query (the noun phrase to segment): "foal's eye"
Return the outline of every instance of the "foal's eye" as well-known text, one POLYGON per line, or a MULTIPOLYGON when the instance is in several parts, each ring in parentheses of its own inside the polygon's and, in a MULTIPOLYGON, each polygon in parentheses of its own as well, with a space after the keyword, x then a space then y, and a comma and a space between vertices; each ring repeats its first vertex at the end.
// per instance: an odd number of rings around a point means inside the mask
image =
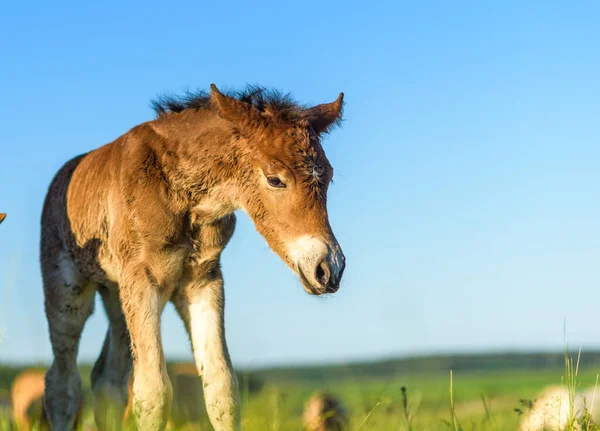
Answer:
POLYGON ((269 176, 268 178, 267 176, 267 181, 270 186, 276 188, 285 188, 286 186, 278 177, 274 176, 269 176))

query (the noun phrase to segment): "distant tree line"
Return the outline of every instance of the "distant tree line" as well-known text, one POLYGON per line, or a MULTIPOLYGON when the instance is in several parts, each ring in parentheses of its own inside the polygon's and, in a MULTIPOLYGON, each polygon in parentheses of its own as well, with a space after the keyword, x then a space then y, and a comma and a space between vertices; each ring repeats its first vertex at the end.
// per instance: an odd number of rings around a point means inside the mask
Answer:
MULTIPOLYGON (((530 353, 509 352, 505 353, 473 354, 453 354, 421 356, 375 361, 339 364, 268 368, 253 370, 238 370, 239 385, 245 385, 249 392, 257 392, 267 383, 276 383, 280 381, 315 381, 347 379, 385 379, 419 373, 447 373, 451 370, 462 371, 548 370, 564 368, 564 352, 548 352, 530 353)), ((14 366, 0 366, 0 388, 8 388, 14 378, 24 367, 14 366)), ((583 351, 579 369, 583 370, 600 365, 600 350, 598 351, 583 351)), ((85 381, 89 375, 90 365, 84 365, 79 368, 85 381)), ((182 366, 181 363, 170 363, 169 368, 182 366)), ((570 352, 569 356, 576 359, 577 352, 570 352)), ((188 367, 193 368, 193 364, 184 364, 188 367)))

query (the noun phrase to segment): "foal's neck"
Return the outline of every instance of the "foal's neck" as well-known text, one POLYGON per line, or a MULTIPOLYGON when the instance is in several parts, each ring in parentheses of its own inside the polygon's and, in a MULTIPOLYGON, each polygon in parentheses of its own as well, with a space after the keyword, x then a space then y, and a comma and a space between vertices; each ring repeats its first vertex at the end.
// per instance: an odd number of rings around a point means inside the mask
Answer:
POLYGON ((238 181, 241 174, 240 161, 243 157, 238 137, 234 134, 230 125, 216 114, 209 112, 191 112, 171 114, 152 123, 153 128, 164 138, 163 146, 158 151, 162 150, 163 165, 171 186, 184 201, 185 207, 208 222, 224 217, 240 207, 238 196, 238 181))

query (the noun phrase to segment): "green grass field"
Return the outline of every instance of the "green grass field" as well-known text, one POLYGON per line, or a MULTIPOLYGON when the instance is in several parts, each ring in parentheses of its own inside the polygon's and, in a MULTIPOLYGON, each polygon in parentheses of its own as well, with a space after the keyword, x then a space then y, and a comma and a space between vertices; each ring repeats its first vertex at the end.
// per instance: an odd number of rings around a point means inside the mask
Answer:
MULTIPOLYGON (((336 395, 344 405, 350 416, 350 430, 376 431, 397 430, 442 430, 446 429, 481 430, 517 430, 522 412, 527 410, 527 401, 531 401, 545 388, 551 385, 566 385, 569 377, 564 366, 564 357, 560 354, 531 354, 527 355, 507 354, 508 355, 444 356, 417 358, 368 364, 302 368, 284 368, 241 373, 243 430, 301 430, 303 405, 314 391, 328 391, 336 395), (453 370, 453 400, 456 422, 452 418, 450 396, 450 370, 453 370)), ((600 367, 600 353, 584 353, 574 386, 579 389, 593 387, 600 367)), ((19 370, 15 368, 2 368, 0 372, 0 400, 7 397, 11 381, 19 370)), ((208 420, 204 417, 194 424, 193 429, 211 430, 208 420)), ((0 430, 12 430, 9 417, 5 413, 0 422, 0 430)), ((88 367, 81 368, 89 398, 88 367)), ((85 415, 84 424, 94 424, 89 407, 85 415)), ((191 428, 179 425, 180 430, 191 428)))

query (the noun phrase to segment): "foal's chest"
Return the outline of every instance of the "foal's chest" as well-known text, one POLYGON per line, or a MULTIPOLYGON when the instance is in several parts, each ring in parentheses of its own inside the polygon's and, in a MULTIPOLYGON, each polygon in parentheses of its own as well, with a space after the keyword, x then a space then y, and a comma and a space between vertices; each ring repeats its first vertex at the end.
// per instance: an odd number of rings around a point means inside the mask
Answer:
POLYGON ((218 275, 221 253, 229 241, 233 234, 235 226, 235 216, 231 214, 220 219, 207 223, 192 215, 184 236, 176 243, 164 246, 161 250, 159 259, 151 264, 158 283, 164 286, 177 286, 193 279, 211 279, 218 275))

